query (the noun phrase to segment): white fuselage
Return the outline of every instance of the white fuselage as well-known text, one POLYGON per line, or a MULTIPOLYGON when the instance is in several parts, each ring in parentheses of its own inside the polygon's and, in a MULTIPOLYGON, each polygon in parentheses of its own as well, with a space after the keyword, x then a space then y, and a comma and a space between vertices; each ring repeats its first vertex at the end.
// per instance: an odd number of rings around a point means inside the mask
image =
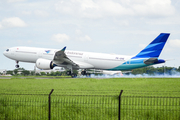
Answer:
MULTIPOLYGON (((90 69, 92 68, 97 69, 111 69, 116 67, 124 63, 132 57, 132 56, 119 55, 109 54, 98 53, 86 52, 76 51, 66 50, 65 53, 69 59, 70 58, 73 61, 86 66, 83 68, 82 66, 82 69, 90 69)), ((36 63, 37 59, 41 58, 51 60, 55 59, 54 58, 55 53, 59 50, 55 49, 37 48, 31 47, 15 47, 8 49, 10 51, 6 51, 5 50, 4 55, 9 58, 17 61, 24 62, 36 63)), ((61 67, 65 67, 67 66, 61 65, 57 65, 61 67)))
MULTIPOLYGON (((36 63, 36 67, 40 69, 49 70, 47 69, 52 69, 57 66, 63 67, 71 70, 72 71, 67 73, 70 75, 70 73, 73 77, 77 75, 73 74, 71 74, 73 70, 74 69, 92 69, 111 70, 113 71, 130 70, 157 64, 165 63, 165 60, 161 59, 158 58, 170 34, 168 33, 162 33, 154 39, 151 43, 136 55, 134 56, 117 55, 111 54, 96 53, 66 50, 66 47, 60 50, 54 49, 39 48, 29 47, 15 47, 7 49, 3 54, 7 57, 16 61, 17 61, 17 66, 16 64, 17 69, 19 67, 18 62, 27 62, 36 63)), ((83 71, 82 73, 83 75, 87 72, 83 71)))

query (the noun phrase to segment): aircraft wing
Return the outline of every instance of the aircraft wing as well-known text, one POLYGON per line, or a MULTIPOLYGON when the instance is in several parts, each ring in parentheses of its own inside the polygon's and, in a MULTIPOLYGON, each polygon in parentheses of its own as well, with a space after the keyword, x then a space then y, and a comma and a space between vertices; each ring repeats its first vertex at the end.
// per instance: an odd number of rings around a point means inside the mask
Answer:
POLYGON ((78 64, 77 64, 70 59, 66 56, 65 51, 66 47, 62 48, 64 49, 58 51, 55 53, 53 61, 57 64, 67 65, 71 64, 70 65, 78 67, 78 64))

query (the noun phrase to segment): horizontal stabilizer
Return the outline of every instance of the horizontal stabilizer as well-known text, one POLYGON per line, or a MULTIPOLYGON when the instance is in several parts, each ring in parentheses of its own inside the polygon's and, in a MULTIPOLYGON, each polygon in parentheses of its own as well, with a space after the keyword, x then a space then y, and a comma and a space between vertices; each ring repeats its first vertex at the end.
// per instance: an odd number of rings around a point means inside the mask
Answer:
POLYGON ((150 58, 145 60, 144 59, 144 63, 148 65, 148 64, 152 64, 159 61, 158 60, 157 58, 150 58))
POLYGON ((153 64, 165 63, 165 60, 161 59, 154 58, 150 58, 145 60, 144 61, 144 62, 146 65, 153 64))

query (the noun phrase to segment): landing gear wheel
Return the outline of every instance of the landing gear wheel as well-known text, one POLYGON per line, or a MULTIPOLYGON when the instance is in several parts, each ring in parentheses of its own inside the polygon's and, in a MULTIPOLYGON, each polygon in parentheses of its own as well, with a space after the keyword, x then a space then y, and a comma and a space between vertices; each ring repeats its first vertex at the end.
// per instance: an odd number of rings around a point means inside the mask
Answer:
POLYGON ((19 64, 18 66, 19 61, 16 61, 16 66, 14 67, 19 68, 19 64))
POLYGON ((81 74, 83 75, 87 75, 86 71, 82 71, 81 74))
POLYGON ((89 73, 86 74, 87 77, 91 77, 91 74, 89 73))
POLYGON ((67 71, 66 73, 67 75, 71 75, 71 71, 67 71))
POLYGON ((19 65, 14 66, 17 68, 19 68, 19 65))
POLYGON ((72 79, 73 78, 77 77, 77 74, 73 73, 71 75, 72 79))

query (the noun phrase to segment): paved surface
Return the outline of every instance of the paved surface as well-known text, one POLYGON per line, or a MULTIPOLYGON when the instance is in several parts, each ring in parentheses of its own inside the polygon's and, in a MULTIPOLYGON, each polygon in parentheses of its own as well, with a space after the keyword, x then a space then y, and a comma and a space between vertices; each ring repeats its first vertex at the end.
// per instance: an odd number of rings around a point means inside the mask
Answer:
POLYGON ((72 79, 69 77, 65 78, 67 77, 61 77, 63 78, 59 77, 0 77, 0 79, 12 79, 10 78, 19 79, 64 79, 62 78, 66 79, 69 78, 67 79, 72 79))

